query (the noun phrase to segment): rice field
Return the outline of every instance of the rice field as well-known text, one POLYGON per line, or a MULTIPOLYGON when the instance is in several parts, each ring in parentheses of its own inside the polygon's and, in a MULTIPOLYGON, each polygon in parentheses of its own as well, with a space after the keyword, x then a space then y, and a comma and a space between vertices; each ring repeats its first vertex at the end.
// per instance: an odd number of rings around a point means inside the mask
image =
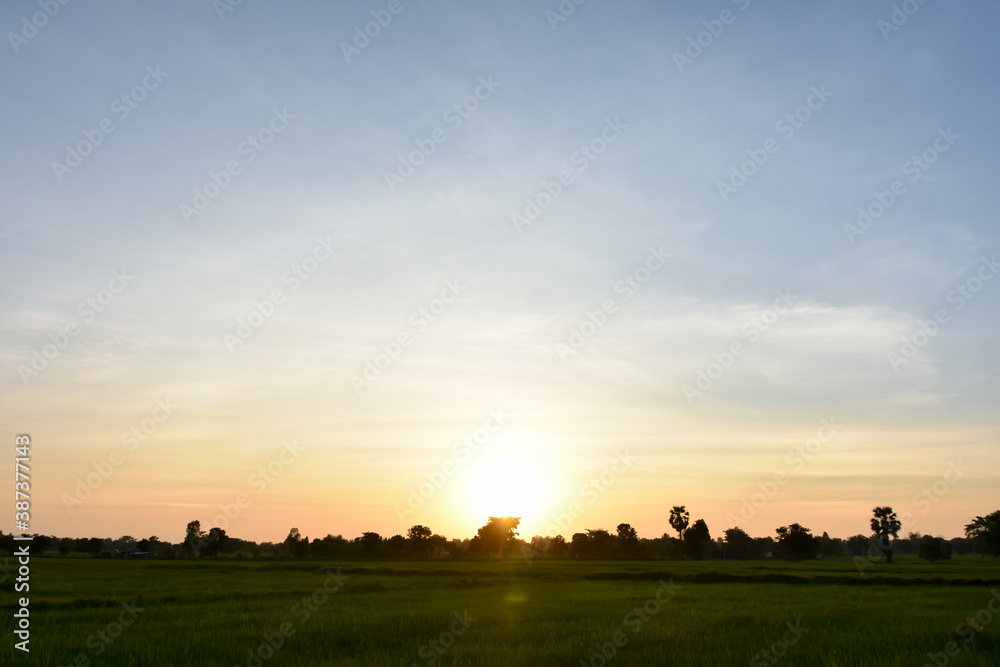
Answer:
MULTIPOLYGON (((780 562, 527 562, 125 561, 82 558, 41 558, 32 560, 30 656, 14 650, 10 632, 0 651, 0 664, 55 665, 345 666, 350 665, 747 665, 828 666, 879 665, 1000 665, 1000 562, 968 558, 934 565, 904 558, 894 565, 874 564, 861 577, 850 558, 796 564, 780 562)), ((16 605, 10 587, 5 585, 0 601, 9 624, 16 605)))

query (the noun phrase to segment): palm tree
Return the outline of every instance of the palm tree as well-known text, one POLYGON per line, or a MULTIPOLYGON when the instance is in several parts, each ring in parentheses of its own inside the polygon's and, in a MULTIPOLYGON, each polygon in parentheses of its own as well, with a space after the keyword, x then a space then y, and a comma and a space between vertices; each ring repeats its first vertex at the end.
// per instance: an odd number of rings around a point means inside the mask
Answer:
MULTIPOLYGON (((690 516, 685 506, 674 506, 670 512, 669 523, 678 533, 678 540, 683 539, 683 533, 687 528, 689 524, 690 516)), ((683 546, 682 544, 681 555, 684 560, 683 546)))
POLYGON ((898 532, 901 527, 901 523, 893 509, 887 506, 885 507, 877 507, 873 509, 873 517, 870 525, 876 539, 879 547, 886 555, 886 561, 889 565, 893 562, 892 558, 893 550, 889 540, 890 536, 894 539, 898 536, 898 532))

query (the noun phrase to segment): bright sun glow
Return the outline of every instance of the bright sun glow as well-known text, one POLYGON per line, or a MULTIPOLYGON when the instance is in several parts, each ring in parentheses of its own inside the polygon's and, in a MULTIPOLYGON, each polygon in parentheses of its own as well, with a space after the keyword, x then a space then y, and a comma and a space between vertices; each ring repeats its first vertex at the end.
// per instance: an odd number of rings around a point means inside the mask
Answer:
POLYGON ((468 461, 463 464, 457 475, 460 482, 454 486, 451 501, 461 522, 473 530, 484 525, 490 516, 516 516, 522 519, 520 531, 530 536, 550 523, 550 516, 563 490, 563 471, 559 461, 553 454, 553 440, 545 435, 528 431, 511 429, 496 434, 468 461))
POLYGON ((535 517, 544 510, 546 491, 545 480, 530 466, 521 461, 509 459, 502 459, 483 463, 477 472, 472 490, 473 508, 480 517, 501 516, 535 517))

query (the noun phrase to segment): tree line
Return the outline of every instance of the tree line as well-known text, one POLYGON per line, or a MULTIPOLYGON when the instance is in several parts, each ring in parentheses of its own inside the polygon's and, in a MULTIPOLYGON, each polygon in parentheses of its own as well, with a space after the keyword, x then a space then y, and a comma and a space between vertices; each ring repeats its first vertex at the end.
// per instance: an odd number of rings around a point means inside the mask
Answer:
MULTIPOLYGON (((704 519, 692 521, 685 506, 673 506, 666 520, 677 536, 665 533, 659 538, 640 538, 629 523, 620 523, 613 532, 603 529, 590 529, 572 534, 568 540, 563 536, 534 536, 528 541, 518 536, 520 517, 492 517, 469 539, 449 539, 422 525, 413 525, 403 534, 386 537, 369 531, 351 539, 331 534, 311 540, 293 527, 283 541, 259 543, 230 536, 219 526, 204 532, 198 519, 187 524, 183 538, 175 544, 153 536, 139 540, 127 535, 117 538, 61 538, 35 534, 28 548, 33 555, 84 555, 103 557, 141 554, 159 558, 289 558, 398 559, 419 558, 487 559, 508 558, 627 560, 781 559, 796 560, 844 556, 869 557, 878 554, 891 563, 894 553, 917 555, 928 560, 947 560, 953 553, 1000 556, 1000 511, 974 518, 965 528, 965 538, 947 539, 912 532, 900 538, 901 523, 891 507, 873 508, 869 534, 858 534, 846 539, 832 538, 825 532, 818 536, 798 522, 776 528, 774 537, 752 537, 739 527, 728 528, 714 540, 704 519)), ((0 533, 0 553, 14 553, 14 535, 0 533)))

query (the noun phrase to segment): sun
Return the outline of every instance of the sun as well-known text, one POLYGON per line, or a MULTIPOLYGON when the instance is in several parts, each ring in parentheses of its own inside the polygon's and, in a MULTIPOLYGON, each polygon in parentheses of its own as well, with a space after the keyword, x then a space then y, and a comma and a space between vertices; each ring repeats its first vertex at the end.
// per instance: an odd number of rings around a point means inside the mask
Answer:
POLYGON ((525 461, 504 458, 499 460, 484 461, 474 475, 472 488, 470 489, 472 510, 484 519, 493 516, 535 517, 544 510, 546 491, 545 483, 540 474, 525 461))
POLYGON ((531 535, 551 524, 552 512, 560 507, 566 491, 566 484, 563 461, 556 455, 558 443, 544 433, 512 429, 497 434, 487 442, 466 462, 462 463, 457 474, 460 482, 453 487, 452 501, 455 515, 464 524, 474 529, 483 526, 491 516, 504 517, 521 517, 521 535, 531 535))

